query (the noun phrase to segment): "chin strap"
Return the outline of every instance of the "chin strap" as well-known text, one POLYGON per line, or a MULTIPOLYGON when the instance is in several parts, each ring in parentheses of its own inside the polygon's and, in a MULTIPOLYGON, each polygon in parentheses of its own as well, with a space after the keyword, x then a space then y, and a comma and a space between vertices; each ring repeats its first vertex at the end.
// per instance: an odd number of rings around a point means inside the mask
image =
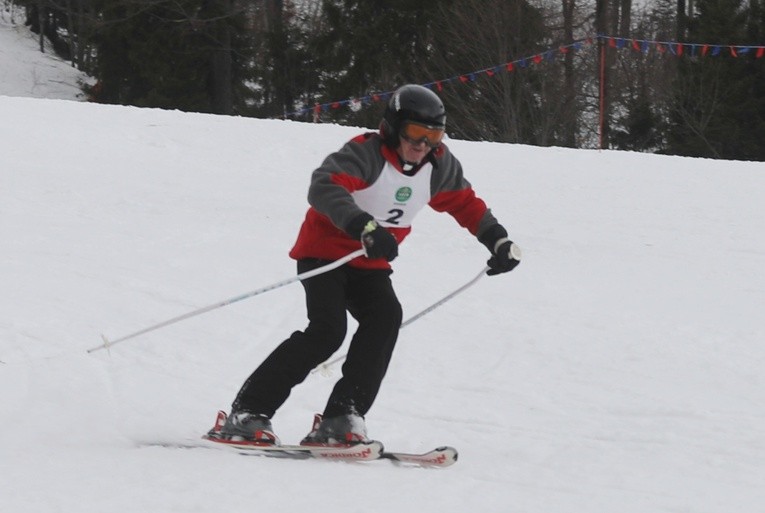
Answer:
POLYGON ((408 176, 412 176, 417 173, 424 163, 428 161, 428 156, 424 159, 419 163, 414 163, 403 160, 399 155, 399 162, 401 167, 404 174, 408 176))

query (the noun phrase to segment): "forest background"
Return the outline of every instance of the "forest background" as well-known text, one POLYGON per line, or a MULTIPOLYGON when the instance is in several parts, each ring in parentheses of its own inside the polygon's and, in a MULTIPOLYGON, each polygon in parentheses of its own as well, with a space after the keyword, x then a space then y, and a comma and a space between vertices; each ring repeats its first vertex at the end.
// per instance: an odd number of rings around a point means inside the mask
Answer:
POLYGON ((40 34, 40 50, 46 37, 57 53, 94 79, 83 87, 91 101, 197 112, 336 123, 376 129, 388 94, 404 83, 422 83, 438 91, 449 111, 447 132, 451 138, 578 148, 608 148, 701 157, 765 161, 765 10, 762 0, 533 0, 93 0, 2 0, 2 14, 40 34))

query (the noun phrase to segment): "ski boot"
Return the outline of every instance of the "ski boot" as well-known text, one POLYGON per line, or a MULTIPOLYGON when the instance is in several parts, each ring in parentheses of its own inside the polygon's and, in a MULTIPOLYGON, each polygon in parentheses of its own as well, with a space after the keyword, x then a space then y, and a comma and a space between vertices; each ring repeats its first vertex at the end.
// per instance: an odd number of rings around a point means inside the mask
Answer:
POLYGON ((265 415, 242 411, 238 412, 233 412, 227 417, 224 412, 222 418, 219 413, 219 419, 214 428, 207 434, 208 438, 214 438, 236 442, 246 442, 255 444, 270 445, 280 445, 281 443, 273 430, 270 418, 265 415))
POLYGON ((316 446, 343 446, 352 445, 369 442, 366 429, 364 418, 358 415, 348 414, 324 419, 321 414, 316 414, 311 432, 301 441, 301 445, 316 446))

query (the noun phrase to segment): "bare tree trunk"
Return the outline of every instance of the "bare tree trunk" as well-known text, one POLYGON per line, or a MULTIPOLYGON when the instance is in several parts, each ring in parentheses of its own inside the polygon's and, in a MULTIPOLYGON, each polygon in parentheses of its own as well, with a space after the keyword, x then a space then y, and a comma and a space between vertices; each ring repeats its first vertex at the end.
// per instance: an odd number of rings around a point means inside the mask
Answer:
MULTIPOLYGON (((568 147, 576 147, 576 138, 578 131, 576 97, 577 92, 576 88, 574 68, 574 55, 570 48, 564 58, 564 116, 563 143, 568 147)), ((562 0, 564 32, 564 43, 567 47, 573 43, 573 28, 574 22, 573 18, 575 9, 575 0, 562 0)))
POLYGON ((90 61, 86 62, 85 52, 90 43, 90 35, 91 27, 89 23, 86 26, 84 0, 77 0, 77 11, 76 16, 78 29, 77 34, 78 43, 77 48, 77 54, 76 58, 78 62, 78 69, 86 71, 90 71, 90 61))
POLYGON ((70 59, 73 67, 77 67, 77 59, 78 55, 77 46, 78 31, 75 27, 75 17, 72 0, 67 0, 66 4, 67 14, 67 27, 68 37, 67 37, 70 50, 70 59))
POLYGON ((618 36, 626 38, 630 37, 631 25, 631 8, 632 0, 620 0, 620 12, 619 29, 618 36))
POLYGON ((46 9, 44 4, 44 0, 39 0, 38 5, 38 14, 39 36, 39 42, 40 52, 44 53, 44 35, 45 17, 45 13, 46 9))
POLYGON ((213 111, 218 114, 226 114, 228 115, 233 113, 232 68, 231 47, 231 37, 230 30, 227 26, 223 26, 219 35, 220 36, 219 47, 214 51, 212 64, 213 84, 213 96, 212 101, 213 107, 213 111))
POLYGON ((289 78, 290 68, 288 60, 288 46, 285 22, 285 2, 281 0, 266 0, 266 15, 268 38, 270 42, 268 51, 274 64, 274 74, 272 82, 275 86, 274 95, 274 105, 278 104, 284 114, 294 107, 294 87, 289 78))
MULTIPOLYGON (((609 120, 610 108, 610 91, 609 82, 610 76, 609 69, 605 60, 605 55, 607 52, 607 40, 603 37, 598 37, 597 67, 595 68, 599 70, 600 112, 599 148, 603 149, 608 148, 609 144, 610 128, 609 120)), ((609 21, 609 10, 608 0, 596 0, 596 16, 595 23, 596 31, 599 36, 603 36, 608 35, 609 21)))
POLYGON ((233 9, 232 0, 215 0, 210 4, 213 4, 212 12, 223 18, 215 23, 212 36, 215 47, 212 54, 210 65, 210 88, 209 92, 212 111, 217 114, 229 115, 233 113, 233 105, 232 42, 231 29, 226 16, 232 15, 233 9))
POLYGON ((679 42, 685 40, 686 30, 686 0, 677 0, 677 25, 676 40, 679 42))

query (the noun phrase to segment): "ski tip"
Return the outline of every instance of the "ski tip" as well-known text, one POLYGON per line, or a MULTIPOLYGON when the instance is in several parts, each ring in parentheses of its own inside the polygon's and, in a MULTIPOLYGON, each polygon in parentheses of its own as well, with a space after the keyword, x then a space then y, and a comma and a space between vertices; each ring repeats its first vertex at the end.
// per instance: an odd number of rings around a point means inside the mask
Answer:
POLYGON ((458 460, 458 453, 455 448, 447 446, 441 446, 422 454, 398 452, 393 451, 389 452, 383 452, 380 458, 391 460, 396 463, 410 464, 422 467, 443 468, 453 465, 458 460))
POLYGON ((455 447, 448 446, 440 446, 435 449, 437 452, 442 453, 449 453, 454 461, 458 460, 459 454, 455 447))
POLYGON ((459 453, 455 448, 451 447, 444 447, 442 452, 447 452, 451 454, 452 463, 454 463, 458 461, 459 457, 459 453))

